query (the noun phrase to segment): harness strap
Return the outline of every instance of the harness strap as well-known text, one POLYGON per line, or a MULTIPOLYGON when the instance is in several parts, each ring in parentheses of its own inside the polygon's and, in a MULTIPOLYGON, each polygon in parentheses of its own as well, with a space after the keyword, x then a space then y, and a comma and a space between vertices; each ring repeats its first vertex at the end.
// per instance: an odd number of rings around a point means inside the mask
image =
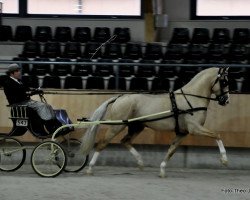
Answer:
MULTIPOLYGON (((174 117, 174 114, 172 114, 170 115, 161 117, 157 117, 152 119, 146 119, 130 122, 128 121, 130 120, 121 120, 120 124, 119 122, 118 122, 114 124, 115 123, 111 123, 103 121, 101 124, 110 125, 121 125, 133 123, 143 123, 156 121, 169 118, 174 117)), ((207 111, 207 107, 198 107, 194 108, 185 110, 179 110, 178 108, 178 115, 183 114, 188 114, 199 111, 207 111)))
POLYGON ((177 135, 181 135, 182 133, 180 131, 179 126, 179 122, 178 118, 179 114, 179 110, 176 103, 175 95, 173 91, 170 91, 170 98, 172 106, 173 114, 175 121, 175 132, 177 135))
MULTIPOLYGON (((191 109, 193 108, 191 104, 188 100, 184 92, 183 91, 182 87, 181 89, 180 89, 186 101, 191 109)), ((192 115, 193 115, 193 113, 189 113, 192 115)))

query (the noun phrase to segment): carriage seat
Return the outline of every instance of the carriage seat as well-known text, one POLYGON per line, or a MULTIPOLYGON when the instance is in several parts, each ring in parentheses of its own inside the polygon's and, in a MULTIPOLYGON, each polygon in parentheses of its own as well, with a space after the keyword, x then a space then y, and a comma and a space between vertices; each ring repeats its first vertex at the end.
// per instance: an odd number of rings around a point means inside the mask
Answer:
MULTIPOLYGON (((72 122, 69 118, 66 111, 62 109, 54 110, 56 116, 56 120, 52 124, 48 124, 44 120, 40 118, 36 111, 26 105, 8 105, 6 106, 10 108, 10 119, 11 119, 13 123, 13 127, 11 133, 10 131, 10 135, 17 136, 23 135, 28 130, 36 137, 42 138, 46 138, 47 137, 51 134, 58 128, 63 125, 68 124, 72 124, 72 122)), ((57 135, 63 135, 68 133, 74 129, 72 128, 65 128, 57 135)))
POLYGON ((7 105, 7 107, 10 107, 10 119, 22 119, 27 120, 29 119, 28 114, 28 107, 25 105, 7 105))
POLYGON ((55 115, 56 115, 56 119, 64 125, 68 124, 72 124, 72 122, 69 117, 66 111, 67 110, 61 109, 54 109, 55 115))

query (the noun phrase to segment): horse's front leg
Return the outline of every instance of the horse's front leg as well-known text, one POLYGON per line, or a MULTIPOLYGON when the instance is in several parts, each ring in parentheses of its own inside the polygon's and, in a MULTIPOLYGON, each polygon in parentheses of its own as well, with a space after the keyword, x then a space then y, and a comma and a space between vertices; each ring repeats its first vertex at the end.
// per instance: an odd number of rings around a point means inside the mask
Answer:
POLYGON ((195 128, 192 130, 190 132, 196 135, 201 135, 213 138, 214 139, 215 139, 219 148, 221 158, 220 159, 222 164, 226 166, 227 166, 228 162, 228 161, 225 148, 223 143, 221 139, 219 134, 215 133, 200 125, 196 124, 195 123, 195 128))
POLYGON ((221 163, 226 166, 228 165, 228 161, 225 148, 221 139, 217 139, 216 141, 218 145, 221 157, 221 163))
POLYGON ((160 166, 160 172, 159 177, 164 178, 166 176, 165 171, 166 165, 167 167, 167 162, 168 162, 175 152, 177 148, 185 137, 185 135, 177 135, 170 146, 168 150, 167 154, 164 159, 161 163, 160 166))

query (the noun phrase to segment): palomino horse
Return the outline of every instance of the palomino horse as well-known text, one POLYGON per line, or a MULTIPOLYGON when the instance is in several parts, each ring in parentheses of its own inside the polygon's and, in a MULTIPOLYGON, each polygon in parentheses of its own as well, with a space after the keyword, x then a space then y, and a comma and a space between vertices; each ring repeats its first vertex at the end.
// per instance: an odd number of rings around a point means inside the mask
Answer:
MULTIPOLYGON (((164 177, 167 163, 181 142, 188 133, 196 135, 201 135, 210 137, 215 139, 219 148, 221 156, 221 162, 226 165, 227 163, 227 158, 224 146, 219 134, 213 132, 204 127, 203 126, 205 122, 207 112, 207 108, 210 100, 217 100, 220 105, 225 105, 229 103, 228 72, 228 68, 209 68, 200 72, 187 84, 180 89, 171 93, 159 94, 129 94, 111 98, 102 104, 94 113, 90 120, 95 121, 102 120, 106 112, 111 117, 111 121, 121 119, 123 123, 114 124, 109 127, 104 139, 100 140, 95 149, 95 152, 89 165, 87 172, 89 174, 93 174, 92 169, 95 164, 100 153, 115 136, 128 126, 128 134, 120 142, 127 147, 137 161, 139 167, 143 167, 143 161, 141 156, 132 145, 132 140, 146 127, 156 130, 175 130, 176 136, 172 142, 164 159, 160 165, 160 177, 164 177), (164 111, 170 111, 169 114, 161 115, 148 119, 141 116, 151 116, 152 113, 160 113, 164 111), (129 123, 127 119, 141 118, 144 120, 136 120, 131 123, 129 123), (215 93, 216 99, 210 96, 215 93), (111 108, 107 111, 107 107, 112 104, 111 108)), ((98 125, 94 125, 88 128, 82 139, 82 145, 81 149, 84 154, 88 154, 94 146, 98 125)))

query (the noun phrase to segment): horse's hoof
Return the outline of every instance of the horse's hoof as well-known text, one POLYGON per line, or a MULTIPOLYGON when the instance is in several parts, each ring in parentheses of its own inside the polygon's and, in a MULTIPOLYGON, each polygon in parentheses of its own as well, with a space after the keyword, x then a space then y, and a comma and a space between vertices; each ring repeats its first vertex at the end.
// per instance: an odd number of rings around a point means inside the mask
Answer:
POLYGON ((160 173, 158 176, 161 178, 166 178, 166 177, 165 173, 160 173))
POLYGON ((86 172, 87 175, 92 176, 93 176, 93 171, 91 169, 87 169, 86 172))
POLYGON ((144 170, 144 165, 138 165, 139 170, 142 171, 144 170))
POLYGON ((220 160, 221 162, 224 166, 228 166, 228 160, 221 158, 220 160))

